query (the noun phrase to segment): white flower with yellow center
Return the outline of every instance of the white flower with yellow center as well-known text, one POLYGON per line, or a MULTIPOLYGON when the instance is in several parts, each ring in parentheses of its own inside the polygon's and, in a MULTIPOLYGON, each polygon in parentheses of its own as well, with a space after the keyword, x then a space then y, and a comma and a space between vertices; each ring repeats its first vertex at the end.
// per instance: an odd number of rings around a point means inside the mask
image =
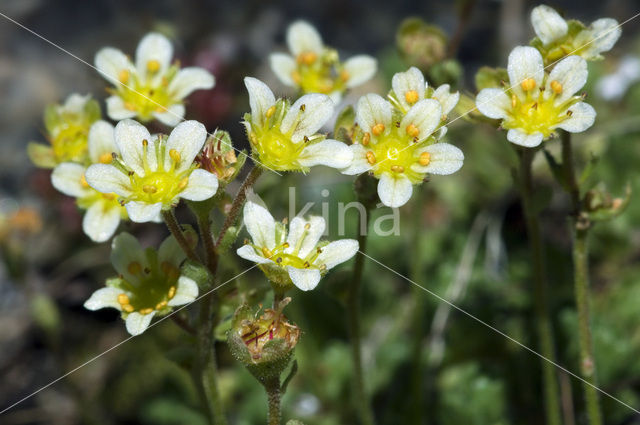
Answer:
POLYGON ((532 10, 531 19, 537 38, 531 44, 542 52, 546 63, 550 63, 568 55, 578 55, 588 60, 601 59, 601 53, 611 50, 621 35, 621 30, 617 20, 610 18, 602 18, 595 21, 588 27, 575 20, 566 21, 551 7, 541 4, 532 10))
POLYGON ((247 76, 244 81, 248 91, 251 110, 251 114, 245 114, 244 123, 254 156, 260 164, 272 170, 283 171, 298 171, 307 172, 311 166, 322 165, 340 169, 348 166, 352 159, 352 154, 347 145, 339 141, 328 139, 316 132, 332 117, 334 109, 333 101, 327 96, 320 94, 311 94, 302 96, 292 105, 285 99, 276 99, 271 90, 261 81, 247 76))
POLYGON ((415 101, 405 114, 393 110, 392 104, 376 94, 369 94, 359 99, 356 110, 356 121, 363 135, 350 147, 354 155, 353 163, 342 172, 349 175, 354 175, 370 172, 379 180, 377 189, 380 200, 385 205, 391 207, 401 207, 411 198, 414 184, 420 184, 428 174, 436 174, 445 175, 454 173, 462 166, 464 158, 463 152, 455 146, 437 141, 446 133, 446 127, 440 127, 443 114, 440 102, 434 99, 424 99, 415 101))
MULTIPOLYGON (((121 219, 127 219, 126 210, 119 204, 116 193, 101 193, 90 187, 86 180, 85 175, 87 168, 79 163, 65 162, 57 166, 53 171, 51 178, 52 183, 55 188, 66 195, 77 198, 77 203, 79 207, 86 210, 83 220, 83 230, 94 242, 103 242, 109 239, 115 232, 121 219)), ((88 136, 88 154, 92 163, 110 164, 113 159, 112 153, 119 153, 114 140, 114 127, 107 122, 100 120, 91 126, 88 136)))
POLYGON ((583 97, 574 95, 585 85, 588 74, 586 61, 578 56, 570 56, 560 61, 549 73, 545 73, 542 57, 534 47, 519 46, 512 51, 508 61, 509 89, 492 88, 482 89, 476 99, 476 106, 481 113, 490 118, 502 120, 501 126, 508 130, 507 139, 513 143, 527 147, 535 147, 553 135, 558 128, 573 133, 585 131, 594 123, 596 112, 590 105, 582 101, 583 97))
POLYGON ((256 262, 272 283, 286 289, 294 285, 305 292, 315 288, 324 274, 330 269, 348 260, 357 253, 359 246, 357 240, 347 239, 330 242, 319 242, 325 228, 325 219, 314 215, 307 220, 297 217, 293 218, 289 226, 288 233, 285 224, 275 222, 274 218, 256 196, 249 196, 244 208, 244 222, 253 240, 237 250, 239 256, 250 261, 256 262))
POLYGON ((136 238, 126 232, 113 239, 111 261, 119 276, 108 280, 107 287, 95 291, 85 303, 85 308, 93 311, 104 308, 113 308, 121 311, 128 332, 132 335, 139 335, 147 329, 153 317, 166 315, 175 307, 193 302, 198 297, 198 287, 195 281, 181 274, 180 266, 186 255, 172 236, 168 238, 162 243, 157 251, 151 248, 143 249, 136 238))
POLYGON ((377 69, 377 63, 375 59, 367 55, 357 55, 344 62, 340 62, 337 52, 333 49, 329 48, 324 45, 321 37, 315 28, 305 21, 297 21, 290 25, 287 32, 287 42, 291 55, 282 53, 275 53, 270 56, 271 68, 283 84, 297 88, 304 93, 320 93, 327 94, 337 103, 346 90, 362 84, 372 78, 377 69))
POLYGON ((207 200, 217 192, 218 181, 215 175, 196 166, 194 160, 204 144, 207 134, 204 126, 196 121, 186 121, 176 126, 168 137, 161 135, 152 137, 145 127, 133 120, 123 120, 115 127, 115 143, 121 154, 109 164, 96 164, 89 167, 86 173, 86 180, 93 188, 103 193, 115 193, 121 197, 120 201, 124 205, 131 220, 135 222, 144 222, 158 220, 161 211, 170 209, 178 203, 180 198, 195 201, 207 200))
POLYGON ((177 64, 170 65, 173 55, 173 47, 167 38, 157 33, 149 33, 139 43, 136 51, 135 64, 120 50, 109 47, 101 49, 96 55, 95 64, 100 73, 115 86, 111 91, 112 96, 107 99, 107 112, 110 118, 117 120, 136 118, 144 122, 155 119, 169 126, 175 126, 183 119, 185 112, 183 101, 194 90, 213 88, 215 82, 214 77, 204 69, 196 67, 179 68, 177 64))

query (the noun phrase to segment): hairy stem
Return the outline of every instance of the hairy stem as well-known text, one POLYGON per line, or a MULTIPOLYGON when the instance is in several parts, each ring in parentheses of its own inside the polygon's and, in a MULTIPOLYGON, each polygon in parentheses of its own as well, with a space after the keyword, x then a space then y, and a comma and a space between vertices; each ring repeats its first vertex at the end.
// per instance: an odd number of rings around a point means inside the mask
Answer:
POLYGON ((196 262, 200 262, 200 260, 189 244, 185 237, 175 216, 173 210, 162 211, 162 216, 169 230, 176 240, 189 259, 196 262))
MULTIPOLYGON (((532 272, 533 276, 535 312, 540 351, 545 358, 555 362, 555 348, 548 296, 548 284, 546 278, 543 249, 539 219, 533 200, 532 160, 536 151, 525 147, 520 154, 520 184, 523 208, 530 247, 532 272)), ((546 418, 548 425, 562 425, 558 382, 554 365, 547 361, 542 361, 543 379, 546 418)))
POLYGON ((212 274, 215 274, 217 267, 217 262, 218 258, 217 251, 210 228, 211 224, 208 213, 205 215, 199 215, 197 219, 201 239, 202 239, 205 250, 205 263, 207 267, 212 274))
POLYGON ((281 421, 281 390, 280 385, 279 378, 275 378, 265 383, 264 386, 267 393, 268 403, 268 425, 280 425, 281 421))

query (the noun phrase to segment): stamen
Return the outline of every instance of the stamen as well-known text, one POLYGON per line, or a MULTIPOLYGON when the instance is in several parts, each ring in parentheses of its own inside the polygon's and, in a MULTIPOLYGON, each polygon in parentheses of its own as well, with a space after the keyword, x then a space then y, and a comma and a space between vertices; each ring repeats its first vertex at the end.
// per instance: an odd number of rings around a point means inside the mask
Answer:
POLYGON ((296 84, 299 84, 301 80, 301 78, 300 73, 296 70, 294 70, 291 74, 291 76, 293 80, 296 84))
POLYGON ((381 123, 378 123, 372 127, 372 133, 376 136, 378 136, 383 133, 385 129, 385 125, 381 123))
POLYGON ((570 110, 567 111, 567 116, 571 117, 573 112, 570 110))
POLYGON ((310 223, 306 223, 304 227, 305 230, 309 230, 311 227, 310 223))
POLYGON ((317 59, 317 54, 313 52, 304 52, 300 54, 299 54, 296 59, 299 64, 312 65, 317 59))
POLYGON ((143 315, 147 315, 153 312, 155 310, 152 308, 146 308, 139 311, 139 313, 143 315))
POLYGON ((532 78, 527 78, 521 82, 521 88, 525 91, 529 91, 534 89, 536 85, 536 81, 532 78))
POLYGON ((113 193, 104 193, 102 194, 101 194, 103 198, 107 200, 112 201, 115 199, 116 199, 116 195, 113 193))
POLYGON ((143 191, 148 194, 152 194, 156 193, 158 189, 153 185, 144 185, 142 188, 143 191))
POLYGON ((428 152, 424 152, 420 155, 419 160, 419 164, 423 166, 425 166, 429 165, 430 161, 430 153, 428 152))
POLYGON ((104 153, 99 156, 99 162, 103 164, 110 164, 114 158, 113 157, 113 153, 104 153))
POLYGON ((82 187, 85 188, 89 188, 90 186, 87 181, 85 175, 83 174, 80 182, 82 187))
POLYGON ((136 108, 135 104, 134 104, 130 102, 126 102, 124 103, 125 109, 126 109, 130 111, 136 111, 137 108, 136 108))
POLYGON ((268 248, 264 247, 260 250, 262 250, 262 253, 265 258, 269 258, 272 257, 273 254, 268 248))
POLYGON ((160 68, 160 64, 159 61, 155 60, 149 60, 146 65, 149 72, 153 73, 157 72, 160 68))
POLYGON ((414 123, 410 124, 406 127, 406 133, 411 137, 418 137, 420 131, 414 123))
POLYGON ((561 94, 563 90, 563 87, 561 83, 556 80, 553 80, 550 84, 550 86, 554 93, 559 94, 561 94))
POLYGON ((266 112, 265 114, 267 118, 270 118, 275 113, 276 109, 275 105, 274 105, 270 107, 269 107, 266 112))
POLYGON ((534 110, 537 110, 538 106, 538 103, 536 102, 530 107, 534 110))
POLYGON ((178 189, 181 190, 185 189, 189 182, 189 177, 185 177, 179 182, 178 187, 178 189))
POLYGON ((405 101, 406 99, 407 103, 412 104, 416 103, 419 99, 419 95, 417 91, 413 90, 410 90, 405 93, 405 101))
POLYGON ((307 261, 305 261, 303 265, 305 267, 303 268, 308 268, 310 267, 310 263, 307 261))
POLYGON ((131 262, 127 267, 128 272, 131 274, 135 275, 139 274, 142 270, 142 265, 141 267, 140 263, 133 261, 135 262, 131 262))
POLYGON ((130 300, 128 296, 124 293, 122 293, 118 295, 117 298, 118 303, 122 306, 129 304, 130 304, 130 300))
POLYGON ((372 165, 376 163, 376 158, 373 152, 369 151, 366 154, 367 161, 372 165))
POLYGON ((168 298, 171 299, 175 296, 176 292, 176 288, 175 286, 171 286, 169 289, 168 294, 168 298))
POLYGON ((362 138, 362 145, 366 146, 368 145, 370 141, 370 137, 371 137, 369 132, 365 132, 362 138))
POLYGON ((306 109, 306 105, 304 104, 302 104, 299 109, 300 109, 301 112, 304 112, 306 109))
POLYGON ((175 149, 170 149, 169 154, 169 155, 173 161, 174 160, 177 163, 181 161, 181 156, 179 152, 175 149))
POLYGON ((390 167, 393 172, 400 173, 404 172, 404 167, 399 165, 394 165, 390 167))
POLYGON ((515 94, 512 94, 511 100, 511 104, 512 108, 515 108, 517 104, 517 98, 515 94))
POLYGON ((121 83, 125 84, 128 82, 130 75, 129 71, 125 69, 124 69, 119 72, 118 78, 121 83))
POLYGON ((162 301, 158 303, 155 308, 156 310, 160 310, 167 306, 167 301, 162 301))
POLYGON ((345 82, 349 80, 350 76, 349 72, 345 71, 347 70, 342 70, 340 73, 340 77, 343 82, 345 82))
POLYGON ((128 313, 130 313, 134 311, 134 307, 130 304, 126 304, 121 306, 124 311, 128 313))

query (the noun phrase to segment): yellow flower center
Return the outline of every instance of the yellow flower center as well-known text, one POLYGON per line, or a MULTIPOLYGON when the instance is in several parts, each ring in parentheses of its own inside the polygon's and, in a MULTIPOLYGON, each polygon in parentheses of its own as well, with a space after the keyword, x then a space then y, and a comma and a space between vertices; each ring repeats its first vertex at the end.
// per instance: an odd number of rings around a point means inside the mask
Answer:
POLYGON ((87 122, 85 123, 66 123, 62 125, 56 136, 51 139, 51 143, 55 157, 59 162, 72 161, 82 162, 88 151, 87 143, 88 133, 91 124, 87 122))
POLYGON ((346 90, 346 83, 350 77, 349 73, 343 69, 335 54, 328 50, 320 58, 315 52, 303 52, 296 57, 297 68, 292 72, 291 77, 304 93, 319 93, 328 94, 337 91, 342 91, 346 90))
POLYGON ((144 315, 149 314, 154 311, 165 313, 169 311, 168 306, 168 302, 175 296, 177 288, 177 281, 180 275, 179 269, 174 265, 168 262, 164 261, 157 268, 157 254, 154 252, 155 267, 147 268, 143 268, 141 264, 135 261, 130 263, 127 267, 127 271, 132 275, 132 283, 122 278, 119 283, 119 288, 124 291, 118 295, 117 300, 124 312, 129 313, 136 311, 144 315))
POLYGON ((544 97, 544 91, 537 91, 537 96, 533 90, 526 93, 526 98, 522 99, 515 94, 511 94, 511 104, 512 108, 509 112, 509 116, 503 122, 502 126, 507 129, 520 129, 529 135, 540 131, 545 139, 549 137, 556 127, 571 115, 571 111, 566 109, 578 101, 579 97, 574 97, 562 103, 556 103, 557 94, 562 93, 562 85, 555 80, 550 83, 552 94, 546 100, 544 97))
POLYGON ((168 107, 176 102, 168 92, 168 87, 171 80, 178 70, 177 66, 172 66, 161 79, 155 78, 155 74, 160 70, 160 65, 158 61, 154 60, 147 61, 147 69, 150 75, 146 78, 135 74, 132 75, 128 70, 124 69, 119 72, 119 81, 126 85, 117 85, 112 91, 116 94, 123 100, 125 108, 136 113, 139 119, 143 121, 148 121, 153 119, 153 112, 163 113, 166 112, 168 107))
POLYGON ((416 143, 414 135, 418 129, 413 123, 405 128, 391 127, 390 131, 377 137, 375 143, 372 141, 369 146, 370 151, 366 152, 366 159, 372 166, 373 175, 378 178, 385 173, 390 173, 394 175, 403 174, 407 176, 413 184, 421 182, 425 176, 421 173, 418 173, 412 170, 411 166, 415 164, 428 165, 423 163, 429 158, 422 155, 417 155, 416 150, 425 146, 424 142, 416 143))

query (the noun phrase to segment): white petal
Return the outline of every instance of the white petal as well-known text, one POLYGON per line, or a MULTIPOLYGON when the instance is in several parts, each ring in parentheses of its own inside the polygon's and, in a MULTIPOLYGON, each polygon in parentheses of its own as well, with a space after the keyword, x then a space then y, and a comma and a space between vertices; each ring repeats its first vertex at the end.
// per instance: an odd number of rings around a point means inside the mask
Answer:
POLYGON ((413 106, 406 99, 406 92, 415 91, 418 95, 418 100, 422 100, 424 98, 426 86, 424 77, 421 71, 415 67, 411 67, 407 71, 394 74, 392 78, 392 88, 398 100, 406 110, 413 106))
POLYGON ((239 248, 236 252, 238 256, 247 260, 260 264, 264 264, 273 262, 273 260, 264 257, 256 253, 255 249, 250 245, 244 245, 239 248))
POLYGON ((120 222, 121 208, 119 205, 111 202, 99 201, 89 207, 86 212, 83 219, 83 231, 95 242, 103 242, 108 240, 115 232, 120 222))
POLYGON ((288 86, 295 87, 296 85, 295 81, 293 80, 292 75, 296 68, 296 64, 294 58, 287 54, 279 53, 274 53, 270 55, 270 65, 272 70, 278 78, 282 83, 288 86))
POLYGON ((250 199, 248 199, 244 207, 243 213, 244 221, 247 230, 251 236, 254 244, 260 247, 265 247, 272 250, 275 246, 275 221, 273 217, 265 207, 250 199))
POLYGON ((124 292, 121 289, 112 287, 104 287, 94 292, 88 300, 84 303, 84 307, 89 310, 93 311, 98 310, 104 308, 113 308, 121 310, 121 306, 118 300, 118 296, 124 292))
POLYGON ((310 145, 304 148, 298 159, 298 163, 305 167, 309 167, 317 165, 323 165, 334 168, 340 169, 348 167, 351 163, 353 159, 353 154, 349 146, 341 142, 332 139, 328 139, 310 145))
POLYGON ((147 163, 152 172, 157 169, 157 159, 155 149, 155 139, 152 138, 149 132, 144 126, 133 120, 123 120, 116 125, 115 132, 115 139, 116 145, 121 153, 124 163, 140 176, 145 176, 144 156, 146 158, 147 163), (144 148, 143 140, 147 140, 148 146, 144 148))
POLYGON ((152 113, 153 117, 162 123, 170 127, 173 127, 180 123, 183 119, 185 114, 185 106, 181 103, 176 103, 165 107, 159 108, 162 112, 156 111, 152 113))
POLYGON ((316 265, 324 264, 328 270, 341 263, 348 261, 351 258, 359 251, 359 245, 357 241, 353 239, 344 239, 332 242, 323 247, 321 252, 314 263, 316 265))
POLYGON ((517 93, 522 94, 521 83, 527 79, 531 78, 536 82, 535 91, 541 87, 544 75, 543 60, 541 55, 536 48, 525 46, 518 46, 512 50, 509 56, 508 63, 508 73, 510 80, 510 84, 517 93))
POLYGON ((326 224, 324 218, 320 216, 312 216, 307 220, 297 216, 292 219, 289 228, 289 232, 287 236, 287 240, 289 247, 285 249, 284 253, 296 255, 301 258, 305 257, 315 248, 326 228, 326 224), (304 227, 308 225, 308 230, 304 227))
POLYGON ((568 108, 572 112, 571 116, 564 121, 560 125, 556 126, 569 132, 575 133, 584 131, 593 125, 596 116, 596 112, 592 106, 584 102, 580 102, 568 108))
POLYGON ((100 161, 100 157, 104 154, 110 154, 113 152, 117 152, 117 148, 115 144, 115 138, 113 125, 103 120, 100 120, 91 125, 88 136, 88 147, 90 159, 93 163, 97 163, 100 161))
POLYGON ((91 194, 91 190, 82 186, 82 179, 86 171, 85 167, 79 164, 70 162, 60 164, 54 169, 51 175, 51 181, 53 186, 59 191, 68 196, 80 198, 91 194))
POLYGON ((126 198, 131 195, 131 183, 129 177, 112 165, 104 164, 94 164, 87 169, 85 175, 86 180, 89 185, 96 190, 102 193, 115 193, 126 198))
POLYGON ((301 53, 306 52, 313 52, 317 54, 321 54, 323 49, 323 43, 321 37, 315 28, 305 21, 297 21, 290 25, 287 32, 287 43, 291 52, 296 56, 301 53))
POLYGON ((162 208, 162 203, 149 204, 147 203, 131 201, 125 204, 125 206, 130 220, 137 223, 141 223, 153 221, 157 220, 162 208))
POLYGON ((519 129, 510 129, 507 134, 507 139, 511 142, 518 145, 528 147, 534 147, 539 145, 543 140, 543 134, 540 132, 536 132, 532 134, 528 134, 519 129))
POLYGON ((175 238, 173 236, 169 236, 162 242, 158 250, 158 263, 161 264, 164 262, 166 262, 175 266, 179 266, 186 257, 186 255, 175 238))
POLYGON ((427 173, 441 175, 446 175, 454 173, 462 167, 464 159, 464 154, 460 149, 452 145, 445 143, 437 143, 426 147, 421 151, 430 153, 430 163, 426 166, 421 166, 417 164, 412 166, 412 170, 422 173, 427 173))
POLYGON ((197 67, 187 67, 182 69, 181 69, 171 81, 168 87, 168 91, 174 99, 183 99, 194 91, 204 89, 211 89, 215 83, 215 79, 213 75, 205 69, 197 67))
POLYGON ((136 262, 143 268, 148 266, 146 256, 138 240, 131 234, 124 232, 118 235, 113 239, 110 260, 113 266, 118 273, 123 276, 126 281, 132 284, 136 284, 139 278, 129 272, 129 264, 136 262))
POLYGON ((115 95, 107 98, 106 101, 107 109, 107 113, 110 119, 116 121, 133 118, 138 114, 134 111, 130 110, 125 107, 125 103, 119 96, 115 95))
POLYGON ((372 127, 378 124, 382 124, 388 128, 391 124, 392 114, 391 105, 387 101, 377 94, 367 94, 359 99, 356 109, 356 121, 363 131, 371 133, 372 131, 372 127))
POLYGON ((248 92, 252 119, 260 125, 264 122, 266 111, 277 102, 273 93, 265 83, 253 77, 245 77, 244 82, 248 92))
POLYGON ((301 269, 295 268, 291 266, 287 266, 287 271, 294 285, 300 289, 304 291, 308 291, 314 289, 318 284, 321 278, 321 272, 317 269, 301 269))
POLYGON ((533 8, 531 15, 531 20, 536 34, 545 46, 560 38, 566 35, 568 31, 568 23, 552 8, 545 5, 541 5, 533 8))
POLYGON ((423 99, 413 105, 402 119, 400 127, 401 129, 405 129, 412 124, 419 130, 418 139, 423 140, 431 135, 439 124, 442 116, 442 108, 439 101, 432 99, 423 99))
POLYGON ((550 96, 553 92, 550 85, 554 80, 562 85, 562 91, 556 98, 557 103, 563 102, 572 96, 586 84, 588 75, 587 64, 585 60, 578 56, 573 55, 565 58, 555 65, 547 80, 547 88, 545 91, 545 96, 550 96))
POLYGON ((476 98, 475 103, 478 110, 484 115, 493 119, 503 119, 508 117, 508 113, 511 109, 511 101, 507 95, 502 89, 496 88, 487 88, 480 91, 476 98))
POLYGON ((170 65, 173 54, 173 48, 169 40, 164 36, 158 33, 148 33, 139 43, 136 50, 136 67, 139 75, 144 76, 148 75, 147 64, 151 61, 157 61, 159 65, 159 69, 153 73, 153 77, 162 77, 170 65))
POLYGON ((347 175, 358 175, 370 170, 372 168, 367 159, 366 154, 369 150, 360 144, 349 145, 349 148, 353 155, 352 162, 340 173, 347 175))
POLYGON ((349 89, 358 86, 371 79, 377 71, 377 62, 373 57, 366 55, 357 55, 347 60, 344 64, 344 70, 348 73, 348 78, 346 85, 349 89))
POLYGON ((136 336, 143 333, 149 326, 153 317, 156 313, 156 311, 152 311, 151 313, 144 315, 137 312, 133 312, 128 315, 125 321, 127 330, 131 335, 136 336))
POLYGON ((202 201, 211 198, 217 192, 218 186, 218 179, 214 174, 202 169, 195 169, 189 176, 189 180, 186 188, 178 195, 182 198, 194 201, 202 201))
POLYGON ((193 302, 197 298, 198 294, 198 286, 195 281, 189 278, 184 276, 180 276, 177 287, 175 295, 168 303, 169 306, 177 306, 187 304, 193 302))
POLYGON ((96 55, 94 61, 96 67, 101 75, 113 84, 117 86, 121 86, 120 77, 120 73, 125 70, 131 74, 135 72, 135 68, 127 56, 122 51, 108 47, 100 50, 96 55))
POLYGON ((280 129, 284 135, 291 132, 291 140, 295 143, 303 142, 304 136, 311 136, 317 132, 332 116, 334 111, 334 103, 328 96, 321 94, 309 94, 301 97, 294 103, 286 114, 281 124, 280 129))
MULTIPOLYGON (((587 46, 587 50, 593 53, 594 56, 598 55, 603 52, 610 51, 621 36, 621 30, 620 26, 616 20, 611 18, 602 18, 593 22, 590 27, 591 36, 593 41, 587 46)), ((587 40, 584 42, 591 41, 592 40, 587 40)))
POLYGON ((402 175, 396 177, 384 172, 381 177, 377 187, 378 194, 381 201, 386 206, 394 208, 404 205, 410 198, 412 194, 412 183, 406 176, 402 175))
POLYGON ((460 98, 460 93, 458 92, 450 93, 450 87, 447 83, 440 86, 433 92, 432 97, 433 98, 439 101, 442 107, 442 114, 446 116, 454 109, 458 102, 460 98))
POLYGON ((207 132, 203 124, 194 120, 182 122, 173 129, 168 138, 166 144, 166 150, 164 158, 164 166, 166 170, 170 169, 174 161, 169 153, 174 150, 179 154, 180 160, 176 167, 176 174, 181 173, 189 168, 204 144, 207 136, 207 132))
POLYGON ((69 95, 65 101, 62 109, 66 112, 74 114, 82 114, 86 105, 86 103, 90 100, 91 96, 89 95, 81 95, 76 93, 72 93, 74 94, 69 95))

